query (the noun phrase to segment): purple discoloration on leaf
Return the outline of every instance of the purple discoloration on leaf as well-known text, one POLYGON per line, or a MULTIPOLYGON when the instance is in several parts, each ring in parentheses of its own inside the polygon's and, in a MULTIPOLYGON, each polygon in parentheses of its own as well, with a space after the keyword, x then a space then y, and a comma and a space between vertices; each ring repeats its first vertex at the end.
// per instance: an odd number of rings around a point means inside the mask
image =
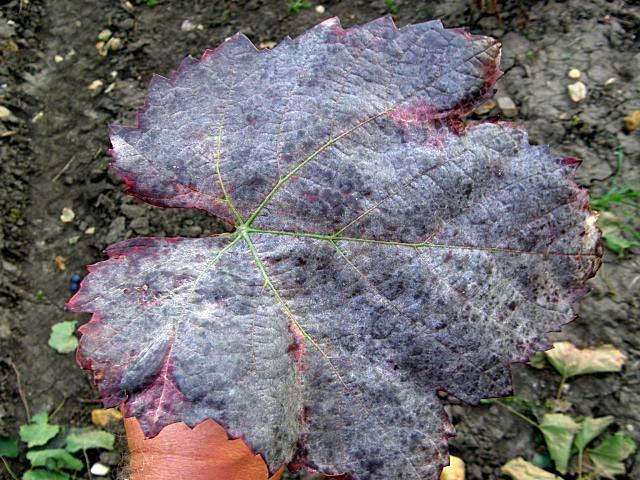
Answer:
POLYGON ((109 247, 109 260, 93 266, 68 308, 94 314, 84 327, 77 360, 92 372, 106 406, 124 402, 127 416, 137 416, 146 435, 153 436, 169 423, 180 421, 192 426, 210 417, 224 425, 231 436, 243 437, 274 469, 283 464, 361 479, 436 479, 448 459, 446 439, 454 433, 435 392, 445 389, 468 403, 510 392, 509 365, 548 345, 546 334, 574 318, 570 304, 580 298, 600 262, 599 235, 584 192, 572 179, 578 161, 553 155, 546 147, 531 146, 519 126, 499 123, 465 127, 461 118, 489 95, 500 75, 498 42, 430 22, 397 29, 389 17, 344 30, 336 19, 328 20, 295 39, 285 39, 276 49, 259 51, 240 34, 196 60, 188 58, 170 78, 154 77, 136 128, 111 127, 113 166, 133 195, 157 206, 199 208, 237 227, 232 233, 201 239, 134 239, 109 247))

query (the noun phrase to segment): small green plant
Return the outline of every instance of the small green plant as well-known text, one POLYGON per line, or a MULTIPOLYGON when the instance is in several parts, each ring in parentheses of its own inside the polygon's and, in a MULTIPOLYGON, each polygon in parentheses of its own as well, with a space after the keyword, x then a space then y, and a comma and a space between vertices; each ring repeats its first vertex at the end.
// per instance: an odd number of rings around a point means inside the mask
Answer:
POLYGON ((144 0, 144 3, 149 7, 154 7, 158 5, 159 1, 160 0, 144 0))
POLYGON ((304 9, 308 9, 312 6, 310 2, 305 0, 293 0, 287 4, 288 12, 293 14, 297 13, 301 10, 304 9))
POLYGON ((568 342, 559 342, 550 350, 533 358, 530 365, 536 368, 543 368, 547 362, 561 375, 557 394, 540 402, 516 396, 501 400, 487 400, 482 403, 496 403, 538 430, 541 442, 546 446, 546 454, 536 454, 530 463, 521 458, 511 460, 501 470, 515 480, 531 478, 563 480, 548 471, 553 466, 561 475, 572 474, 578 480, 594 480, 600 478, 612 478, 616 475, 625 473, 624 461, 636 451, 636 443, 626 433, 619 431, 605 437, 594 447, 589 447, 596 439, 600 439, 607 429, 616 422, 613 416, 605 416, 596 418, 570 415, 572 404, 563 397, 567 380, 575 376, 594 373, 620 372, 626 356, 610 344, 594 348, 579 349, 568 342))
POLYGON ((385 0, 385 3, 387 7, 388 12, 394 15, 398 13, 399 9, 398 8, 395 4, 395 0, 385 0))
MULTIPOLYGON (((22 390, 19 371, 12 360, 4 361, 14 369, 18 386, 18 391, 23 403, 27 422, 19 427, 19 440, 0 434, 0 477, 5 478, 2 474, 3 469, 7 472, 8 478, 15 480, 19 478, 12 466, 13 461, 16 465, 24 462, 25 456, 30 466, 22 475, 22 480, 75 480, 81 478, 91 478, 91 466, 87 450, 113 450, 116 436, 109 432, 89 427, 79 428, 59 425, 51 422, 51 418, 63 407, 64 401, 57 407, 51 415, 43 411, 31 416, 28 403, 22 390), (82 457, 78 458, 81 452, 82 457)), ((71 337, 76 322, 63 322, 55 325, 65 325, 71 337)), ((62 338, 62 345, 68 349, 68 338, 62 338)), ((107 425, 94 420, 94 412, 91 418, 95 425, 107 425)))
MULTIPOLYGON (((84 469, 87 474, 90 470, 90 464, 87 451, 93 449, 113 450, 116 437, 112 433, 91 428, 63 428, 55 424, 50 424, 49 415, 45 412, 39 412, 31 418, 28 423, 21 426, 19 430, 20 441, 26 446, 25 458, 30 462, 30 469, 23 474, 23 480, 62 480, 77 479, 84 469), (84 462, 77 456, 80 452, 83 456, 84 462)), ((9 459, 19 459, 21 451, 17 441, 8 437, 0 436, 0 458, 7 473, 14 480, 18 480, 18 477, 12 468, 9 459)))
POLYGON ((611 180, 611 186, 603 196, 592 198, 591 207, 600 213, 598 224, 602 232, 604 241, 607 248, 621 257, 625 255, 629 249, 640 246, 640 225, 638 219, 640 215, 640 189, 627 185, 619 185, 617 181, 622 168, 623 160, 623 152, 620 146, 617 152, 617 166, 616 171, 611 180))
POLYGON ((51 334, 48 343, 48 345, 59 353, 69 353, 75 351, 78 345, 78 339, 74 334, 77 321, 63 321, 53 325, 51 329, 51 334))

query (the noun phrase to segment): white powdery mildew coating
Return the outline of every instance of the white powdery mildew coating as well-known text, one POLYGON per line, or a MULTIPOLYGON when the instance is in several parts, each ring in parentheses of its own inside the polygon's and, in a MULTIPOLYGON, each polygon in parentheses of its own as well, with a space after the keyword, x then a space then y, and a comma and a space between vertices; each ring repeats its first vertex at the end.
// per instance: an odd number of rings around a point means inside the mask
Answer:
POLYGON ((397 29, 389 17, 343 31, 336 19, 326 21, 295 40, 287 39, 271 51, 258 52, 244 36, 236 36, 199 60, 187 59, 171 79, 155 76, 137 128, 112 127, 114 166, 135 196, 158 206, 198 208, 240 227, 232 233, 204 239, 136 239, 109 248, 110 260, 94 266, 69 308, 95 314, 83 330, 78 360, 93 372, 105 404, 113 406, 124 400, 127 416, 137 416, 146 434, 153 437, 166 425, 180 420, 192 426, 209 417, 223 424, 231 436, 242 437, 275 469, 287 462, 333 474, 346 472, 356 479, 436 479, 448 459, 446 438, 454 432, 435 393, 443 388, 469 403, 510 392, 509 365, 546 346, 546 334, 572 319, 571 304, 584 293, 584 283, 599 268, 599 236, 583 192, 572 179, 578 161, 555 157, 546 147, 530 146, 523 130, 503 124, 478 125, 463 131, 459 118, 490 94, 498 72, 499 43, 429 22, 397 29))

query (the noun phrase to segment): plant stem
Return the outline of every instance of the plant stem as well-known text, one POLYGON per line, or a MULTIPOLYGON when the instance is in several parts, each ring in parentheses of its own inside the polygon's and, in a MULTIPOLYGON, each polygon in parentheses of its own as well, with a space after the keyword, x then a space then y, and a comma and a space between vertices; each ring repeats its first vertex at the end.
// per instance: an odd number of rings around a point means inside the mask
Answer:
POLYGON ((31 418, 29 406, 26 397, 22 388, 21 379, 21 375, 14 362, 10 358, 8 361, 10 366, 11 366, 15 373, 18 392, 24 407, 27 419, 30 424, 31 418))
POLYGON ((65 396, 63 399, 49 416, 49 419, 51 419, 62 409, 66 402, 67 397, 65 396))
POLYGON ((86 449, 83 449, 83 453, 85 461, 87 472, 87 473, 89 480, 92 480, 91 467, 90 463, 86 449))
POLYGON ((566 376, 563 376, 559 385, 556 396, 556 400, 560 400, 564 386, 566 382, 567 378, 566 376))
POLYGON ((495 402, 496 403, 509 411, 509 412, 518 417, 532 426, 538 429, 540 428, 538 424, 532 420, 516 410, 504 403, 500 400, 496 399, 495 402))
POLYGON ((583 480, 583 450, 581 447, 578 452, 578 479, 576 480, 583 480))
POLYGON ((9 464, 5 458, 6 457, 0 456, 0 460, 1 459, 3 463, 5 468, 10 476, 13 480, 19 480, 15 473, 11 469, 9 464))

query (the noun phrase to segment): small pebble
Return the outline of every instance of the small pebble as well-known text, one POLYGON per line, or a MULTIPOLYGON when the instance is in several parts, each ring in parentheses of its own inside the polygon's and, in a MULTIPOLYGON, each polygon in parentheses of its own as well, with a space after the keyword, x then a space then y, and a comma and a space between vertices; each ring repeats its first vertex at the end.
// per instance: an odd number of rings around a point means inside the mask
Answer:
POLYGON ((612 84, 616 82, 616 78, 614 77, 609 77, 604 83, 605 86, 607 86, 612 84))
POLYGON ((11 116, 12 112, 7 108, 3 106, 0 106, 0 119, 5 119, 11 116))
POLYGON ((103 84, 104 83, 100 80, 95 80, 88 86, 88 90, 92 92, 94 92, 102 88, 103 84))
POLYGON ((103 41, 98 41, 95 46, 100 56, 107 56, 108 52, 108 48, 106 47, 106 43, 103 41))
POLYGON ((496 107, 496 101, 492 99, 489 99, 474 110, 474 114, 475 113, 479 115, 483 115, 488 113, 496 107))
POLYGON ((60 62, 64 61, 64 57, 60 55, 55 55, 54 58, 54 62, 57 63, 62 63, 60 62))
POLYGON ((110 470, 111 469, 107 466, 103 464, 99 463, 94 463, 91 468, 90 471, 92 475, 100 476, 104 476, 108 474, 110 470))
POLYGON ((38 122, 44 116, 44 112, 42 110, 34 115, 31 121, 34 124, 38 122))
POLYGON ((107 29, 103 29, 98 35, 97 38, 102 41, 106 41, 110 38, 112 34, 111 30, 107 29))
POLYGON ((122 42, 120 38, 116 37, 111 37, 106 44, 106 48, 109 50, 114 51, 118 50, 121 46, 122 42))
POLYGON ((274 41, 263 41, 265 42, 261 42, 258 46, 259 49, 271 49, 273 48, 278 44, 274 41))
POLYGON ((320 14, 324 14, 326 10, 324 6, 322 5, 317 5, 315 8, 316 13, 320 14))
POLYGON ((87 235, 91 235, 95 234, 96 228, 93 226, 89 227, 83 232, 87 235))
POLYGON ((517 108, 513 100, 509 97, 503 96, 496 99, 498 106, 505 117, 513 117, 517 115, 517 108))
POLYGON ((60 216, 60 220, 64 223, 68 223, 73 221, 75 217, 75 213, 72 209, 68 207, 64 207, 60 216))
POLYGON ((580 81, 576 82, 568 86, 568 93, 572 101, 576 103, 582 101, 586 98, 587 92, 585 84, 580 81))
POLYGON ((573 68, 568 73, 569 78, 577 80, 578 79, 581 77, 581 73, 580 70, 573 68))
MULTIPOLYGON (((121 459, 120 460, 120 455, 116 452, 101 452, 99 458, 101 463, 112 466, 115 466, 119 464, 121 459)), ((123 480, 127 480, 125 477, 123 480)))
POLYGON ((186 32, 193 31, 195 28, 196 30, 196 25, 188 19, 187 19, 183 21, 181 25, 181 30, 186 32))
POLYGON ((458 457, 451 455, 450 458, 450 465, 444 468, 441 473, 440 480, 465 480, 465 465, 463 460, 458 457))

